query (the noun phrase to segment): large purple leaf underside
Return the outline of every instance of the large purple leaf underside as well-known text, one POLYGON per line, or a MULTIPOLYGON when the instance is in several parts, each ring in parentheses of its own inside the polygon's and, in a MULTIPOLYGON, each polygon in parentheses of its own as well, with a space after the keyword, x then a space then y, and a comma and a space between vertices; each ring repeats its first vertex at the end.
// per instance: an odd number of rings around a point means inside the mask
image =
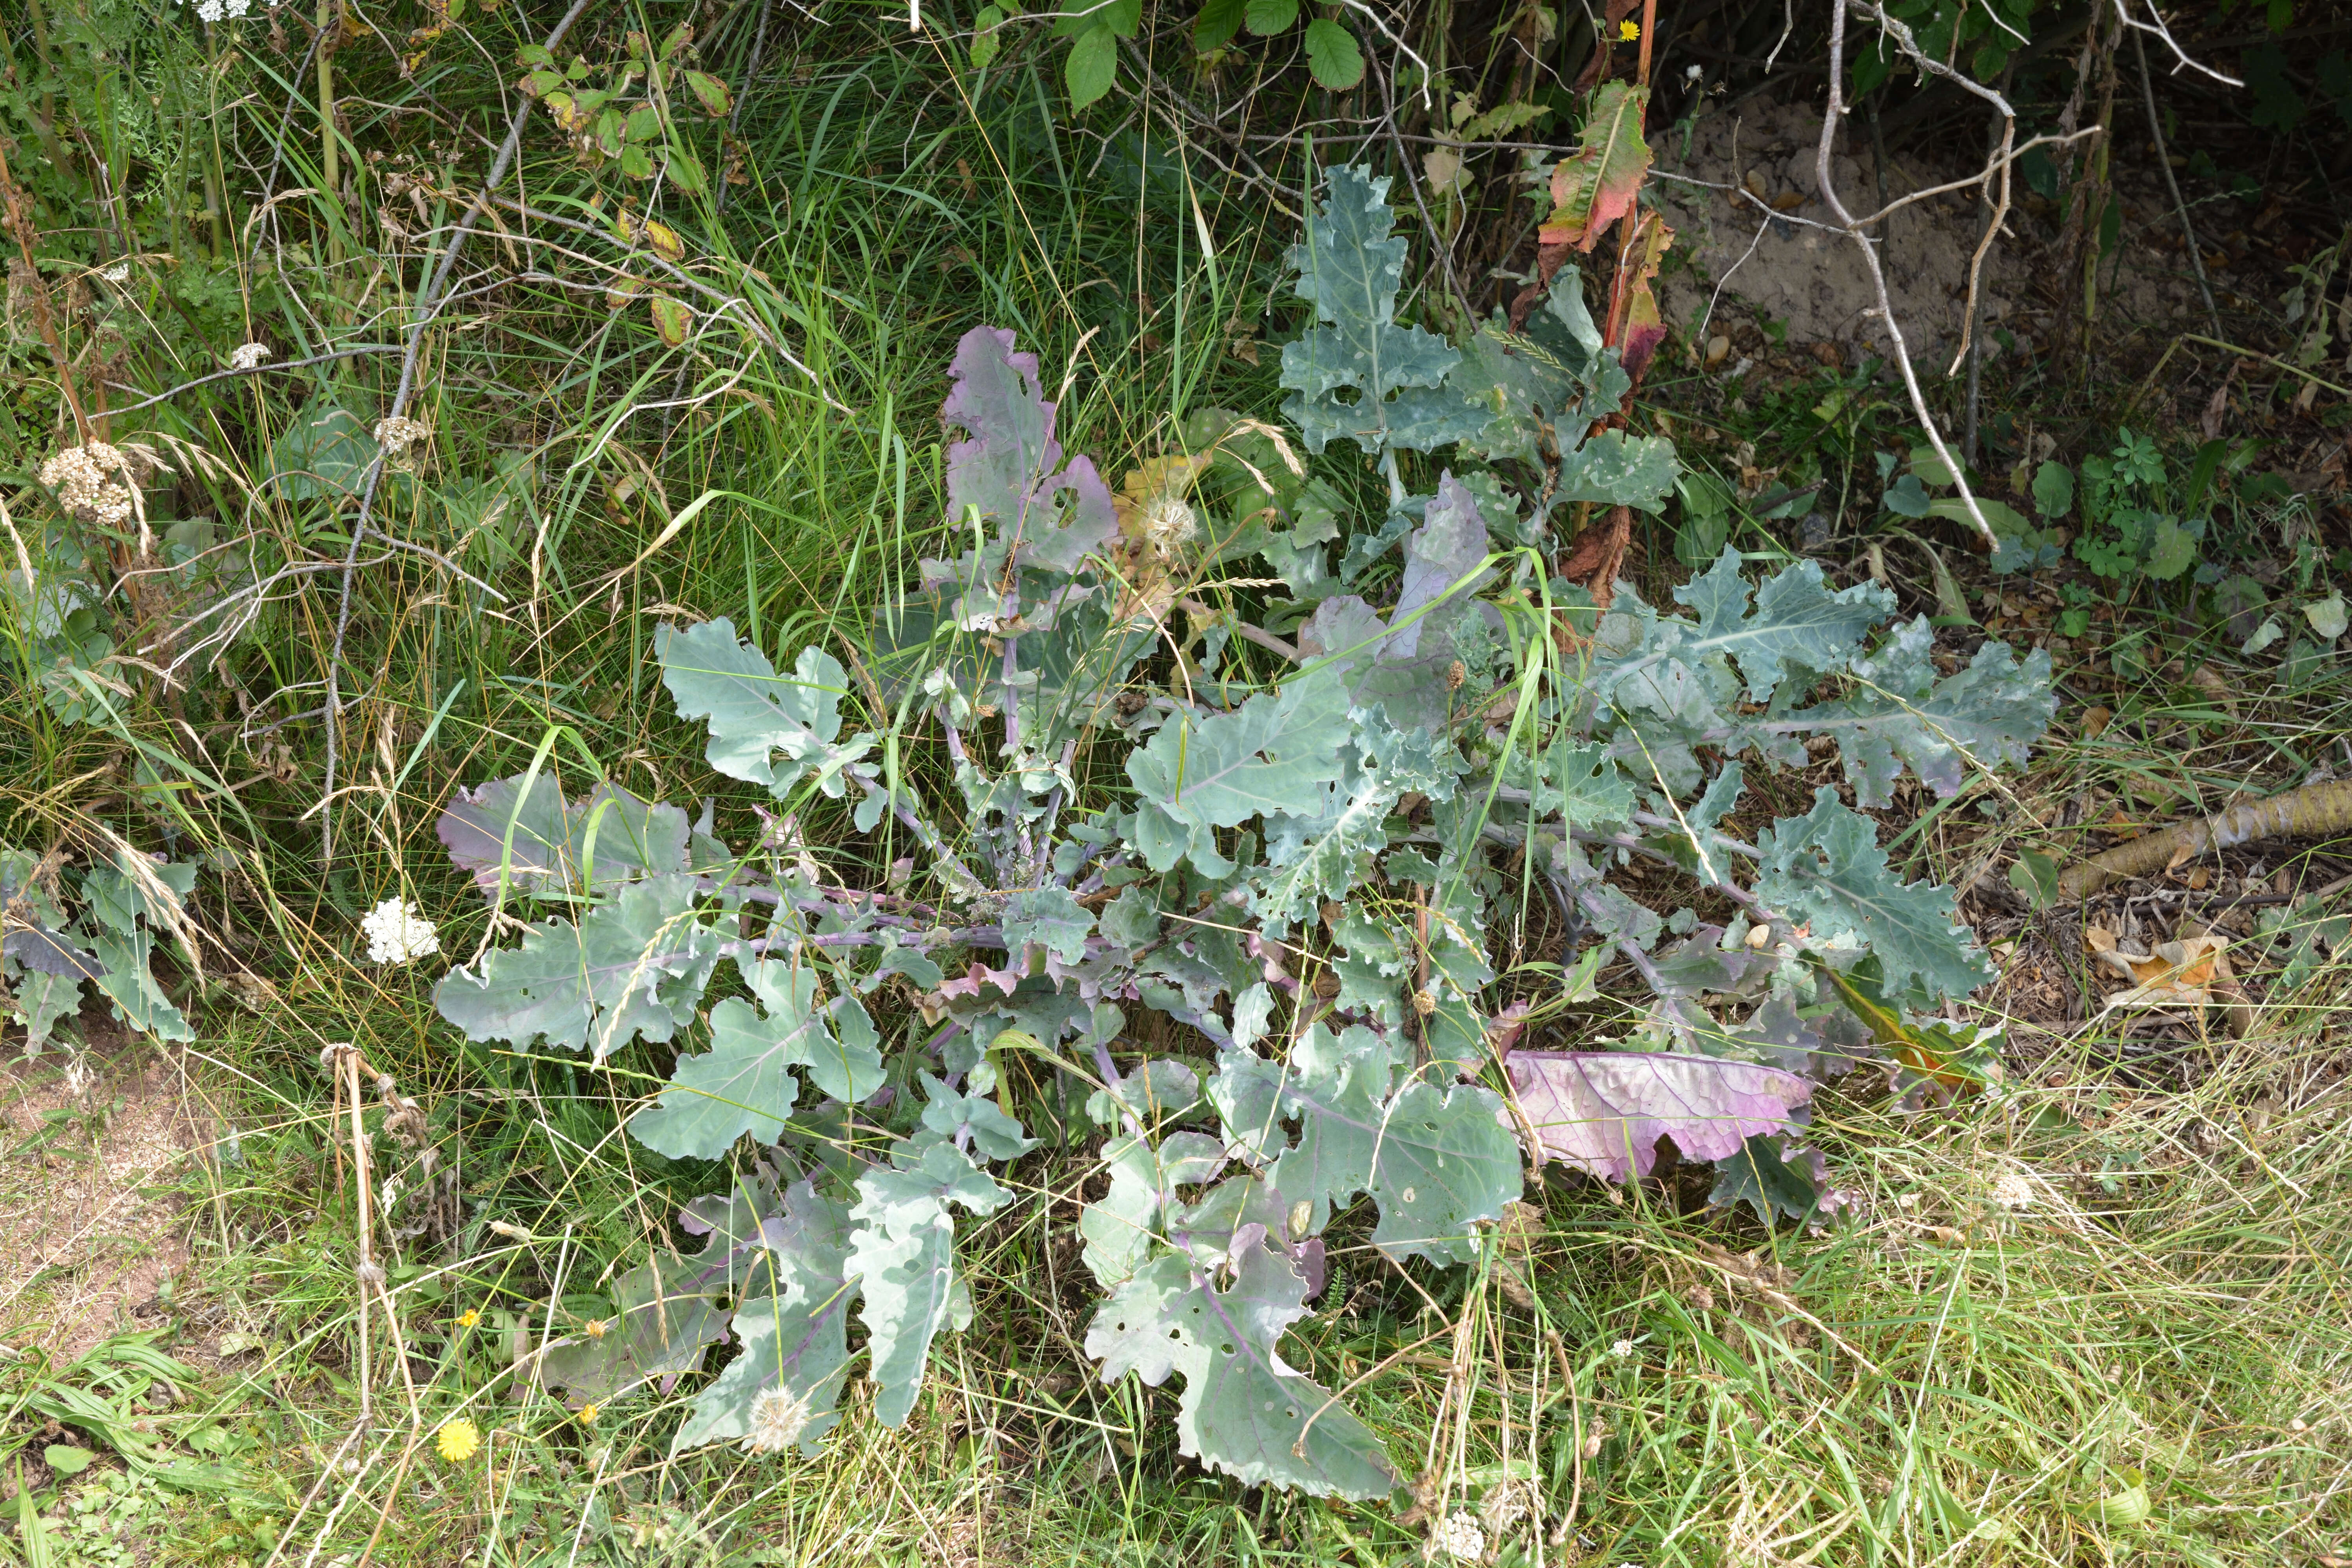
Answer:
POLYGON ((1515 1098, 1538 1143, 1529 1152, 1539 1162, 1552 1157, 1604 1180, 1620 1183, 1646 1176, 1654 1166, 1658 1140, 1670 1136, 1683 1157, 1706 1162, 1735 1154, 1750 1135, 1788 1131, 1793 1109, 1809 1099, 1814 1086, 1802 1077, 1760 1064, 1666 1053, 1512 1051, 1505 1058, 1515 1098))

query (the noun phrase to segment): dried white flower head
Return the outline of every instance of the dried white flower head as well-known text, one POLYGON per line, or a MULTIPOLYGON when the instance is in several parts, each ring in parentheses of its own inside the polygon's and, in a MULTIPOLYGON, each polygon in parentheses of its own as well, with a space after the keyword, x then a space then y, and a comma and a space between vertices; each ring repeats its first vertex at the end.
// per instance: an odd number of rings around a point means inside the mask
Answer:
POLYGON ((750 1417, 750 1430, 740 1442, 745 1452, 756 1455, 782 1454, 797 1442, 807 1426, 810 1415, 807 1400, 781 1388, 765 1389, 753 1399, 750 1417))
POLYGON ((362 931, 369 942, 368 957, 373 963, 397 965, 439 952, 436 928, 415 905, 396 896, 381 902, 362 920, 362 931))
POLYGON ((1427 1555, 1433 1560, 1449 1560, 1465 1563, 1476 1563, 1485 1555, 1486 1541, 1485 1532, 1475 1519, 1466 1511, 1457 1511, 1449 1518, 1434 1525, 1428 1542, 1427 1555))
POLYGON ((1994 1204, 2011 1210, 2021 1210, 2032 1206, 2034 1201, 2033 1188, 2025 1177, 2013 1171, 2003 1173, 1992 1184, 1990 1195, 1994 1204))
POLYGON ((60 504, 81 521, 100 526, 118 526, 132 517, 134 510, 129 466, 122 453, 109 444, 93 442, 86 446, 65 447, 45 462, 38 475, 42 483, 57 492, 60 504))
POLYGON ((131 267, 128 259, 120 261, 103 269, 100 275, 104 281, 110 284, 120 285, 127 283, 131 275, 131 267))
POLYGON ((1491 1537, 1503 1535, 1532 1510, 1529 1489, 1526 1482, 1512 1480, 1490 1487, 1481 1500, 1478 1514, 1479 1522, 1491 1537))
POLYGON ((1161 495, 1146 503, 1139 513, 1139 527, 1144 539, 1159 555, 1166 556, 1181 545, 1191 541, 1198 533, 1198 520, 1195 512, 1187 501, 1177 496, 1161 495))
POLYGON ((94 1084, 97 1075, 77 1056, 68 1063, 64 1074, 64 1083, 68 1094, 79 1096, 94 1084))
POLYGON ((251 371, 257 369, 272 357, 272 351, 265 344, 256 342, 248 342, 231 351, 228 358, 231 368, 239 371, 251 371))
POLYGON ((415 450, 431 434, 430 427, 420 421, 402 416, 391 416, 378 421, 372 433, 382 448, 386 468, 394 471, 414 472, 418 454, 415 450))

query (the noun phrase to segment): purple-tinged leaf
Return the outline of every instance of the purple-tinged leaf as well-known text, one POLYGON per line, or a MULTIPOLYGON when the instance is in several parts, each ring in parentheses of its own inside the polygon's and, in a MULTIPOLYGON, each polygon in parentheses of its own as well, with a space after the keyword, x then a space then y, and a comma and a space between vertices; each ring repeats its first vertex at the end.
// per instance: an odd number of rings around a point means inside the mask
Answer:
MULTIPOLYGON (((1443 474, 1436 496, 1427 504, 1423 525, 1408 536, 1401 595, 1389 621, 1392 626, 1381 657, 1391 660, 1410 658, 1416 653, 1425 628, 1453 619, 1462 601, 1447 606, 1438 604, 1460 580, 1479 565, 1490 550, 1489 531, 1474 496, 1448 471, 1443 474)), ((1463 591, 1465 595, 1477 591, 1475 582, 1463 591)))
POLYGON ((1513 1051, 1505 1059, 1516 1099, 1538 1143, 1530 1152, 1539 1162, 1553 1157, 1612 1183, 1646 1176, 1654 1166, 1657 1140, 1670 1135, 1685 1159, 1726 1159, 1755 1134, 1788 1131, 1791 1109, 1809 1099, 1815 1086, 1792 1073, 1754 1063, 1664 1053, 1513 1051))
POLYGON ((996 522, 999 537, 1014 543, 1019 563, 1067 574, 1075 571, 1087 553, 1105 547, 1117 535, 1117 516, 1108 489, 1090 459, 1081 457, 1061 469, 1062 449, 1055 435, 1055 405, 1041 397, 1036 355, 1014 351, 1011 330, 974 327, 960 341, 951 371, 953 385, 941 409, 941 422, 969 433, 948 447, 947 483, 950 521, 960 521, 968 505, 996 522))
POLYGON ((623 787, 600 783, 583 804, 572 804, 552 774, 494 780, 470 791, 459 789, 436 826, 455 865, 470 873, 485 895, 496 894, 504 864, 510 891, 537 897, 577 891, 590 874, 598 891, 686 869, 688 820, 676 806, 646 802, 623 787))

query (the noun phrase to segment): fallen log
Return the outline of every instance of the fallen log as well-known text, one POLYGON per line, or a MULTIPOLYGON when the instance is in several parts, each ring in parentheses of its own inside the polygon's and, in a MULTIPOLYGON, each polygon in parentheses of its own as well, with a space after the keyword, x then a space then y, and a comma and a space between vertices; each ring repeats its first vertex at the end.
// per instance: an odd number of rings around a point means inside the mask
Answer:
POLYGON ((2146 876, 2212 851, 2269 837, 2324 837, 2352 831, 2352 779, 2312 783, 2264 800, 2242 804, 2215 815, 2188 819, 2116 846, 2065 868, 2057 886, 2061 898, 2080 899, 2117 879, 2146 876))

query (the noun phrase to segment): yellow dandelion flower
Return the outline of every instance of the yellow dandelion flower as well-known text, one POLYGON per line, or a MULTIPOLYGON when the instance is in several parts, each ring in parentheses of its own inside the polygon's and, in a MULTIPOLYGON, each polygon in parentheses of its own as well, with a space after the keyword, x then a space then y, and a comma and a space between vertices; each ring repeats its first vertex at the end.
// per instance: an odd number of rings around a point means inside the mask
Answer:
POLYGON ((457 1326, 464 1330, 470 1330, 477 1326, 481 1319, 478 1310, 469 1309, 460 1314, 457 1320, 457 1326))
POLYGON ((480 1434, 476 1425, 468 1419, 459 1418, 445 1424, 438 1431, 436 1441, 436 1452, 443 1460, 454 1464, 466 1462, 475 1455, 480 1446, 480 1434))
POLYGON ((1628 19, 1621 22, 1619 27, 1619 36, 1622 40, 1629 42, 1637 41, 1642 34, 1640 23, 1628 19))
POLYGON ((599 1406, 595 1404, 590 1403, 583 1406, 577 1414, 578 1420, 584 1426, 593 1426, 597 1417, 599 1406))

